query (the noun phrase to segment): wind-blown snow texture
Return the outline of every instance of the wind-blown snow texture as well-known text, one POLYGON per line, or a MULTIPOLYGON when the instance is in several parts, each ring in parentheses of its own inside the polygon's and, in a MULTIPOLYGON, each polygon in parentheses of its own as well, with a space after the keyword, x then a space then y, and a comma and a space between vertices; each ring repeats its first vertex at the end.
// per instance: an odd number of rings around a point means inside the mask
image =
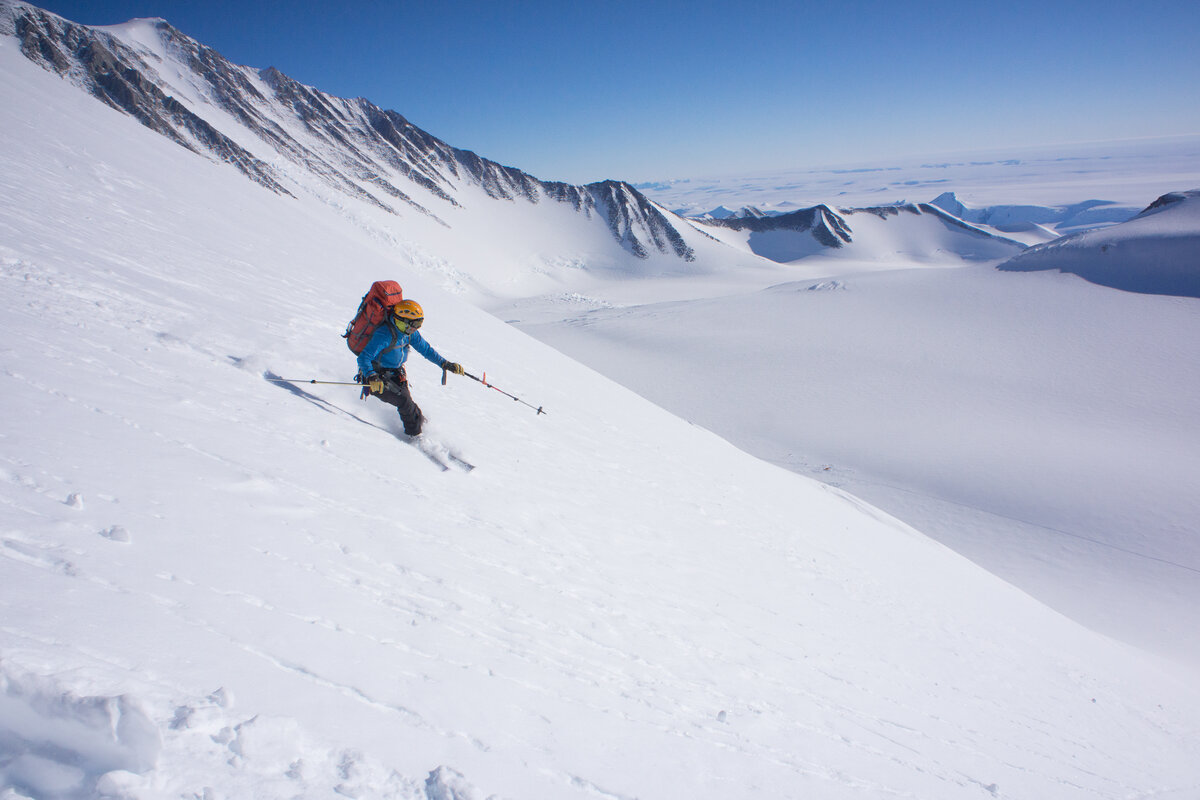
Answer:
MULTIPOLYGON (((1188 798, 1200 791, 1196 764, 1200 696, 1169 667, 1125 643, 1091 632, 856 497, 755 459, 442 290, 502 285, 503 271, 473 273, 420 239, 394 239, 374 202, 322 190, 276 192, 109 107, 25 57, 16 38, 0 37, 0 335, 0 442, 0 792, 7 798, 328 796, 422 798, 930 797, 1188 798), (430 418, 430 440, 479 466, 446 471, 394 436, 399 423, 384 405, 358 401, 355 387, 274 384, 264 377, 346 379, 354 367, 338 333, 371 279, 394 277, 427 309, 426 335, 442 352, 548 411, 543 416, 461 377, 443 388, 432 365, 413 363, 414 390, 430 418)), ((699 246, 685 273, 699 295, 761 274, 720 275, 699 246)), ((545 234, 531 216, 500 211, 476 214, 475 231, 490 223, 545 234)), ((630 275, 642 259, 595 246, 615 275, 630 275)), ((552 278, 524 275, 509 297, 577 273, 567 265, 552 278)), ((663 291, 664 282, 611 281, 620 291, 663 291)), ((440 228, 416 211, 417 234, 440 228)), ((280 186, 307 181, 282 169, 280 186)), ((603 285, 593 272, 573 287, 603 285)))

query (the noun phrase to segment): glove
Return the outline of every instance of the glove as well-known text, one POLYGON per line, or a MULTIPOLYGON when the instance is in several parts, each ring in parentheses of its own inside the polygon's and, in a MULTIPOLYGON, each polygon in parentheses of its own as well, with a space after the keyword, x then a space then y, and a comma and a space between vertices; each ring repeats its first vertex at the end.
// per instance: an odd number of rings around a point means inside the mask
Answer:
POLYGON ((384 385, 382 380, 378 374, 374 373, 368 376, 356 376, 356 380, 364 384, 364 387, 360 395, 360 399, 365 399, 372 394, 382 394, 384 390, 384 385))
POLYGON ((443 364, 443 368, 445 371, 453 373, 457 375, 464 375, 464 369, 462 365, 454 362, 447 361, 443 364))

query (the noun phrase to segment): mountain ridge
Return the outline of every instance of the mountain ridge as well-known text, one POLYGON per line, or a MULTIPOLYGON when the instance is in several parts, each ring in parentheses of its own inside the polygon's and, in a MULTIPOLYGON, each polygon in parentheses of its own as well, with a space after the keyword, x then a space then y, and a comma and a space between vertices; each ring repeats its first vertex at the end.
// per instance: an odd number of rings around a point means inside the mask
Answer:
MULTIPOLYGON (((197 154, 207 151, 221 160, 232 164, 252 180, 277 193, 290 194, 279 182, 272 169, 163 91, 142 73, 150 67, 130 48, 113 34, 76 24, 24 2, 4 0, 0 4, 0 34, 15 35, 26 58, 48 70, 73 80, 93 96, 115 109, 134 117, 144 125, 197 154)), ((178 33, 162 19, 154 22, 160 30, 178 33)))
POLYGON ((757 254, 785 264, 820 252, 853 254, 870 259, 901 254, 929 260, 945 257, 948 250, 967 260, 990 260, 1009 257, 1025 249, 1025 244, 971 224, 934 205, 925 203, 902 204, 857 208, 833 208, 826 203, 778 215, 739 214, 721 218, 696 218, 692 221, 705 228, 732 231, 745 235, 744 246, 757 254))
POLYGON ((273 66, 260 70, 232 64, 219 53, 186 35, 161 18, 146 18, 122 25, 98 27, 80 25, 19 0, 1 0, 0 33, 15 36, 24 55, 38 65, 71 80, 93 96, 193 152, 231 164, 251 180, 278 194, 293 195, 299 190, 266 159, 274 151, 333 189, 393 215, 406 207, 447 226, 446 211, 463 207, 458 184, 469 181, 492 200, 540 202, 543 198, 568 205, 589 220, 598 219, 626 252, 643 261, 653 252, 691 263, 697 256, 679 229, 687 225, 655 204, 627 182, 607 180, 579 186, 544 180, 448 144, 418 127, 397 112, 383 109, 363 98, 338 98, 298 82, 273 66), (193 102, 179 98, 153 62, 173 59, 195 77, 193 102), (196 111, 206 103, 222 110, 258 142, 219 129, 196 111), (131 25, 150 30, 155 43, 132 42, 131 25), (260 142, 269 152, 253 152, 260 142), (297 122, 300 133, 287 129, 297 122))
MULTIPOLYGON (((258 69, 235 64, 160 18, 144 18, 117 25, 96 27, 80 25, 19 0, 0 0, 0 30, 15 37, 27 59, 73 82, 103 102, 197 154, 231 165, 260 186, 282 195, 317 192, 335 206, 346 196, 408 224, 424 219, 437 228, 470 240, 493 224, 473 221, 477 213, 491 215, 487 202, 525 203, 529 214, 546 218, 544 242, 530 241, 508 258, 516 270, 557 273, 568 263, 593 269, 627 255, 646 265, 640 271, 725 270, 729 264, 752 265, 758 258, 784 264, 807 256, 872 251, 862 240, 878 236, 885 244, 882 252, 921 253, 931 260, 946 260, 962 247, 966 260, 1009 258, 1026 245, 958 220, 935 204, 903 204, 902 211, 889 206, 837 210, 826 204, 770 216, 747 207, 723 219, 687 219, 662 207, 626 181, 611 179, 580 185, 544 180, 447 143, 395 111, 381 108, 365 98, 338 98, 295 80, 275 66, 258 69), (554 232, 565 220, 544 210, 547 203, 571 208, 584 224, 607 232, 612 254, 560 252, 568 238, 554 232), (914 218, 933 214, 957 234, 951 239, 928 231, 914 218), (863 210, 892 225, 871 225, 859 236, 852 217, 863 210), (725 229, 746 237, 746 242, 720 233, 725 229), (549 262, 549 266, 529 265, 530 257, 549 262)), ((423 246, 442 235, 414 230, 405 233, 423 246)), ((443 242, 440 253, 461 249, 461 242, 443 242)))

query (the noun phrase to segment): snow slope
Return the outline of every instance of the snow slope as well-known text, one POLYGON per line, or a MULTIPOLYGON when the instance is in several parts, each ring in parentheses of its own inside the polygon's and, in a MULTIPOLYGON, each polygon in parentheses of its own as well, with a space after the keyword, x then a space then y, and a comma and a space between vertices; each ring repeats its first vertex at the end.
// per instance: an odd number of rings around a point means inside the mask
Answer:
POLYGON ((1166 194, 1133 219, 1110 228, 1071 235, 1029 250, 1001 264, 999 269, 1011 271, 1057 270, 1078 275, 1095 283, 1128 291, 1200 298, 1200 190, 1166 194))
POLYGON ((1009 238, 990 234, 977 227, 969 225, 929 204, 892 207, 842 210, 858 239, 866 244, 859 247, 850 246, 842 257, 864 261, 889 261, 893 263, 939 263, 944 264, 993 260, 1021 251, 1022 245, 1009 238))
POLYGON ((1200 790, 1196 761, 1200 696, 1153 659, 1071 622, 942 546, 851 496, 756 460, 437 288, 438 271, 398 246, 312 198, 284 198, 170 142, 29 63, 0 40, 0 255, 3 404, 0 426, 0 788, 6 798, 331 796, 423 798, 929 797, 1190 798, 1200 790), (431 419, 431 437, 478 466, 443 471, 420 451, 395 439, 393 415, 346 387, 270 384, 263 376, 346 378, 354 368, 337 334, 368 281, 393 276, 426 306, 428 337, 445 353, 548 409, 544 417, 462 378, 442 389, 431 364, 413 364, 415 390, 431 419))
POLYGON ((1194 487, 1200 471, 1200 427, 1193 412, 1200 406, 1200 308, 1194 300, 1122 294, 1068 276, 1003 273, 981 267, 946 270, 914 269, 831 277, 713 299, 593 309, 520 327, 680 415, 775 463, 847 488, 933 536, 1072 617, 1094 628, 1179 659, 1191 672, 1200 669, 1200 543, 1195 534, 1200 507, 1194 487))

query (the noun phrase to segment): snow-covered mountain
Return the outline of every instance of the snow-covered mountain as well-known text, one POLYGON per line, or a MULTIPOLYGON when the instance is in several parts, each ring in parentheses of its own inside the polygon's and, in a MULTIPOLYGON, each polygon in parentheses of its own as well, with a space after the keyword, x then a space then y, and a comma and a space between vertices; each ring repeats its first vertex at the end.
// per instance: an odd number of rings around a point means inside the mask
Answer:
POLYGON ((946 192, 934 199, 931 204, 967 222, 986 226, 1008 233, 1021 233, 1042 228, 1052 229, 1049 238, 1127 221, 1138 213, 1138 208, 1100 200, 1089 200, 1056 207, 1032 205, 996 205, 977 207, 962 202, 954 192, 946 192))
POLYGON ((761 257, 785 263, 837 246, 846 257, 868 260, 897 254, 936 261, 1010 257, 1023 245, 951 219, 929 204, 835 211, 810 208, 776 215, 745 207, 721 221, 719 208, 702 225, 667 211, 625 181, 609 180, 581 186, 542 180, 445 143, 394 111, 381 109, 367 100, 335 97, 295 81, 274 67, 258 69, 237 65, 158 18, 101 28, 81 26, 17 0, 0 2, 0 35, 13 36, 26 57, 186 149, 230 165, 263 187, 284 196, 314 195, 358 225, 369 225, 381 239, 409 250, 410 257, 443 276, 446 287, 509 296, 556 290, 582 272, 631 272, 637 275, 719 272, 741 267, 762 267, 761 257), (891 223, 882 226, 865 216, 851 239, 850 214, 868 214, 891 223), (937 223, 912 216, 940 215, 937 223), (713 231, 714 219, 726 229, 713 231))
MULTIPOLYGON (((192 148, 83 92, 84 74, 61 75, 28 58, 14 27, 0 42, 0 733, 0 798, 76 798, 361 797, 419 800, 786 797, 859 798, 1193 798, 1200 789, 1195 671, 1088 628, 853 495, 751 457, 703 426, 670 413, 447 291, 473 285, 518 297, 554 286, 622 292, 668 291, 629 266, 682 270, 669 292, 704 292, 735 278, 704 266, 705 254, 729 250, 689 227, 695 263, 646 243, 642 260, 570 203, 493 198, 481 182, 438 169, 452 203, 392 171, 384 177, 430 213, 370 188, 294 117, 275 122, 339 174, 279 157, 244 125, 212 126, 270 170, 278 191, 217 160, 183 121, 172 129, 192 148), (397 440, 395 413, 348 387, 303 382, 348 379, 355 365, 339 334, 370 280, 395 277, 427 310, 426 335, 446 355, 548 412, 541 416, 468 378, 449 379, 417 357, 409 373, 430 425, 424 449, 397 440), (609 282, 562 259, 571 251, 609 262, 609 282), (554 253, 532 270, 518 244, 534 240, 554 253), (473 251, 448 249, 466 230, 480 237, 473 251), (494 246, 501 264, 446 255, 483 254, 494 246), (338 174, 390 207, 361 198, 338 174)), ((696 324, 609 330, 662 385, 704 369, 700 399, 762 429, 799 418, 794 405, 772 418, 749 413, 719 359, 755 319, 761 348, 728 361, 793 376, 760 386, 764 395, 830 394, 842 369, 863 376, 850 397, 895 405, 893 374, 932 385, 905 408, 998 371, 991 359, 972 359, 983 326, 1007 341, 1013 307, 1044 325, 1002 350, 1002 385, 1043 336, 1091 354, 1090 339, 1053 326, 1062 307, 1190 331, 1193 309, 1177 299, 1121 295, 1066 277, 966 269, 887 272, 861 291, 853 281, 791 284, 702 306, 676 303, 696 324), (792 336, 769 336, 768 320, 810 320, 803 371, 788 358, 792 336), (960 356, 945 364, 896 336, 905 326, 960 356), (640 352, 653 338, 663 362, 640 352)), ((1161 338, 1149 400, 1116 369, 1105 387, 1123 416, 1085 415, 1074 463, 1090 464, 1089 434, 1114 429, 1149 452, 1161 436, 1179 450, 1175 476, 1140 468, 1135 494, 1171 500, 1166 518, 1126 519, 1124 547, 1142 546, 1146 521, 1169 528, 1185 546, 1174 482, 1186 478, 1190 426, 1163 436, 1160 419, 1186 420, 1195 380, 1190 340, 1138 327, 1109 354, 1122 368, 1161 338), (1172 405, 1140 414, 1160 389, 1172 405)), ((1074 373, 1030 437, 1053 438, 1084 385, 1074 373)), ((1029 395, 1020 383, 1007 396, 959 411, 986 414, 992 443, 1007 444, 1007 401, 1029 395)), ((154 64, 160 24, 135 23, 112 34, 154 64)), ((862 444, 872 431, 847 403, 842 417, 810 424, 862 444)), ((951 433, 912 428, 934 455, 959 449, 951 433)), ((1088 485, 1041 496, 1069 519, 1088 485)), ((660 307, 614 310, 572 321, 654 318, 660 307)), ((866 444, 904 466, 905 449, 883 438, 866 444)), ((1095 516, 1131 508, 1115 491, 1095 516)), ((206 121, 217 106, 207 98, 187 107, 206 121)), ((1001 488, 1020 489, 1024 473, 1012 472, 1001 488)), ((1052 562, 1062 545, 1037 538, 1052 562)), ((1178 551, 1152 541, 1162 562, 1178 551)), ((963 531, 988 530, 968 516, 963 531)))
POLYGON ((1075 274, 1095 283, 1129 291, 1195 297, 1200 297, 1200 189, 1164 195, 1131 220, 1111 227, 1070 235, 1033 248, 1000 265, 1000 269, 1010 271, 1056 270, 1075 274))
POLYGON ((717 238, 777 262, 788 263, 815 255, 832 255, 864 261, 892 260, 933 261, 991 260, 1010 256, 1023 251, 1025 244, 967 223, 936 206, 928 204, 903 204, 883 207, 837 209, 823 205, 775 216, 744 214, 698 221, 717 238))
POLYGON ((775 210, 765 211, 753 206, 744 206, 736 210, 732 210, 723 206, 719 206, 703 214, 695 215, 695 219, 706 220, 722 220, 732 218, 742 218, 746 217, 759 218, 769 216, 775 216, 783 212, 775 210))
POLYGON ((582 186, 545 181, 442 142, 395 112, 383 110, 364 99, 342 99, 298 83, 275 68, 255 69, 237 65, 158 18, 103 28, 84 27, 16 0, 0 2, 0 35, 13 36, 24 56, 185 148, 230 165, 255 182, 280 195, 310 194, 374 227, 380 237, 413 240, 413 246, 456 265, 485 257, 511 282, 514 271, 532 272, 534 278, 585 264, 589 269, 624 268, 643 274, 690 269, 698 255, 738 262, 738 253, 730 253, 623 181, 604 181, 582 186), (498 217, 506 217, 523 239, 511 244, 494 229, 498 217), (367 207, 346 207, 348 197, 367 207))

